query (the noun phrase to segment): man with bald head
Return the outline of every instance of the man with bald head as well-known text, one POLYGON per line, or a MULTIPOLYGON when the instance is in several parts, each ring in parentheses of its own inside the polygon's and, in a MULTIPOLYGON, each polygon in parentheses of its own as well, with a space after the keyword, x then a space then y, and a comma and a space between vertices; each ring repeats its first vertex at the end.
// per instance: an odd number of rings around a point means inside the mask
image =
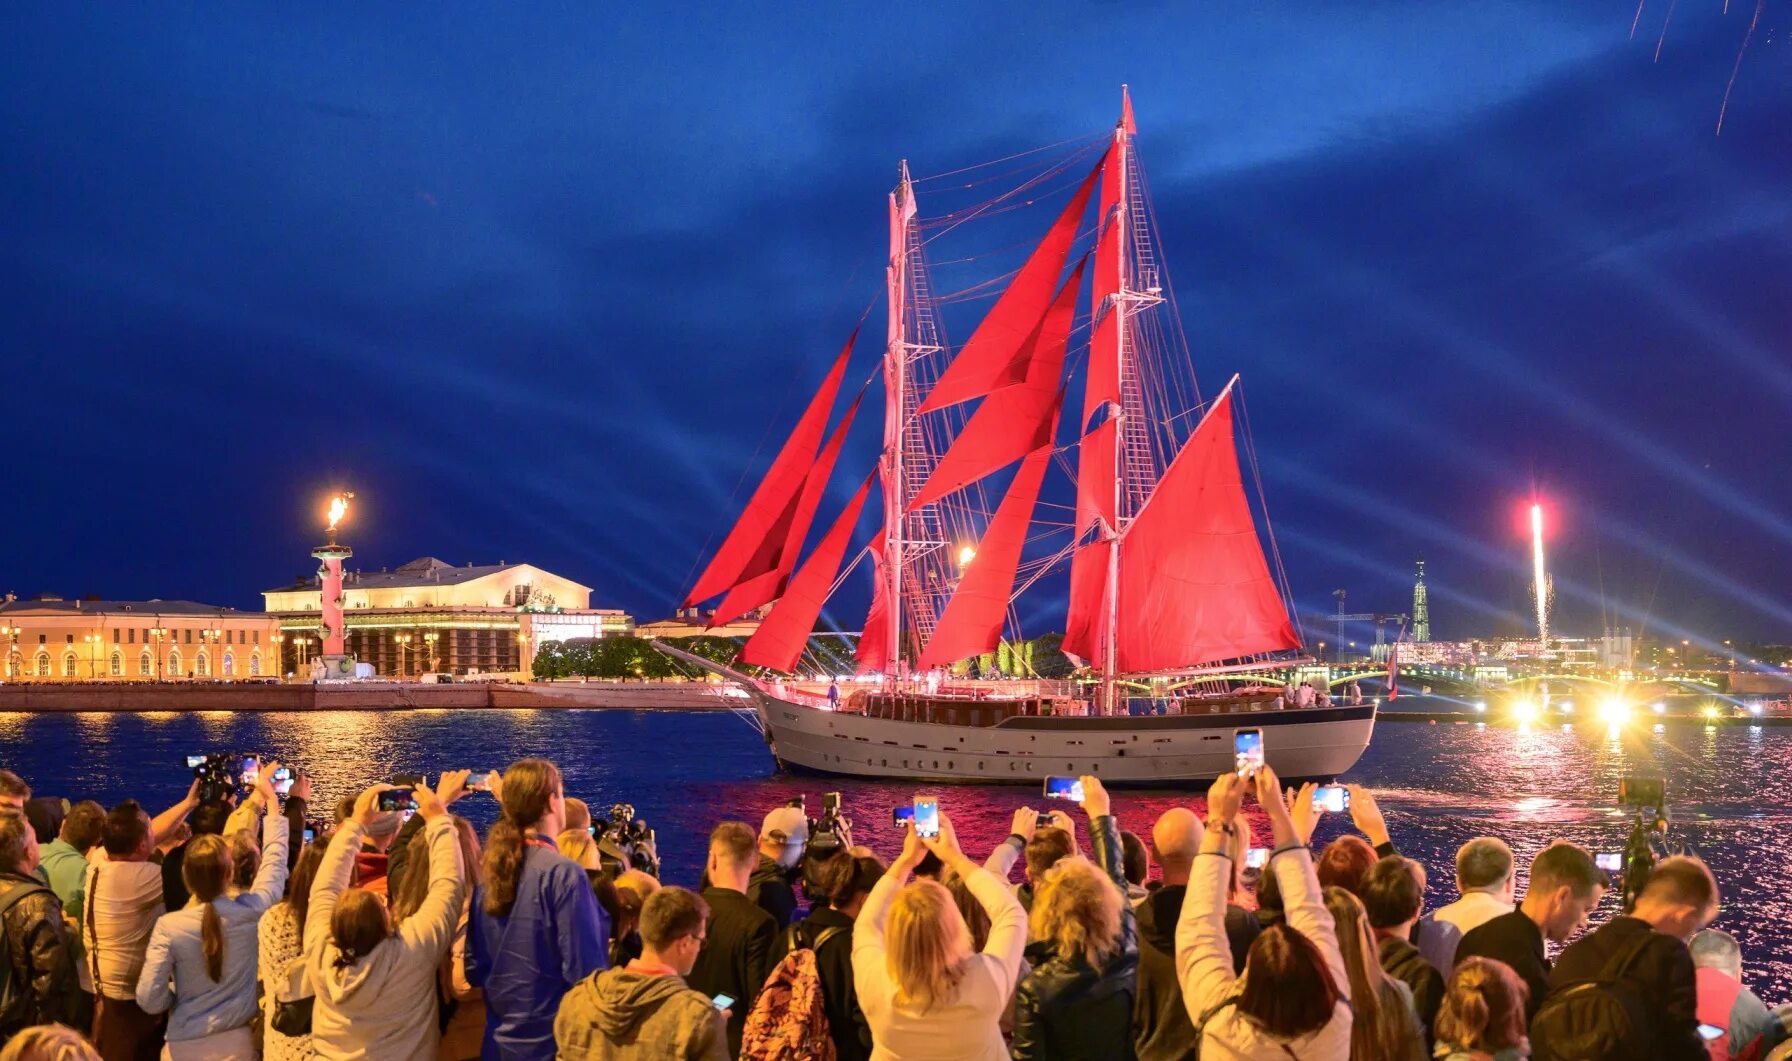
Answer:
MULTIPOLYGON (((1197 1041, 1176 976, 1174 934, 1193 864, 1202 840, 1203 822, 1190 808, 1178 807, 1165 812, 1154 825, 1151 842, 1163 876, 1137 908, 1137 926, 1140 949, 1137 990, 1134 997, 1133 1032, 1137 1061, 1186 1058, 1193 1055, 1197 1041)), ((1250 944, 1261 929, 1255 915, 1229 902, 1225 924, 1235 963, 1240 972, 1250 944)))

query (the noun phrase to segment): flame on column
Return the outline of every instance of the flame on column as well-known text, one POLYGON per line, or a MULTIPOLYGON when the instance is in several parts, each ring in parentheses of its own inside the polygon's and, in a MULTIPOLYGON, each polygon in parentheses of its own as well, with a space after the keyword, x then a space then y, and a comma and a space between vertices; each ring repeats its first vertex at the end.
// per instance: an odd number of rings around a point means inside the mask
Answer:
POLYGON ((327 513, 327 530, 333 534, 346 514, 348 507, 348 501, 353 497, 352 493, 338 494, 331 498, 327 513))

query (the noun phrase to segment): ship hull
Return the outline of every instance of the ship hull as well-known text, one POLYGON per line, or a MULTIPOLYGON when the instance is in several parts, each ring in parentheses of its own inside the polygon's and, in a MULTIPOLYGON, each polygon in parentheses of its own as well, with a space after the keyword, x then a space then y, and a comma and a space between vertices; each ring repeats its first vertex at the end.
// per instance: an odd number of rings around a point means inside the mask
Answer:
POLYGON ((797 771, 856 777, 967 783, 1041 784, 1046 775, 1098 775, 1105 781, 1131 785, 1173 785, 1211 780, 1234 767, 1233 732, 1241 728, 1262 728, 1267 763, 1284 779, 1333 778, 1351 769, 1369 744, 1374 729, 1375 708, 1369 705, 1293 710, 1191 715, 1092 717, 1015 717, 993 726, 964 726, 895 720, 811 707, 756 690, 752 692, 771 752, 783 767, 797 771))

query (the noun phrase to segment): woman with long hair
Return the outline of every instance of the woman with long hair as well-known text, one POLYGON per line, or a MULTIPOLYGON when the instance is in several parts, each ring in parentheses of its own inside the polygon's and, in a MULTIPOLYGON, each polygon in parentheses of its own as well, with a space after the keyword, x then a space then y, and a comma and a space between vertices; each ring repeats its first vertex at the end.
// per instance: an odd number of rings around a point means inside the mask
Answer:
POLYGON ((280 815, 271 780, 277 762, 260 767, 255 785, 263 809, 276 808, 262 819, 261 863, 249 889, 233 897, 227 894, 235 871, 229 843, 220 835, 205 834, 189 842, 181 868, 182 880, 192 899, 184 909, 161 915, 153 928, 136 990, 137 1004, 148 1013, 169 1012, 166 1055, 174 1061, 255 1056, 251 1026, 258 1011, 256 995, 259 946, 257 924, 263 913, 281 898, 287 877, 289 822, 280 815))
POLYGON ((313 843, 304 847, 290 878, 286 897, 263 913, 258 924, 259 957, 258 962, 263 1001, 263 1061, 301 1061, 314 1056, 310 1035, 287 1036, 274 1026, 278 999, 290 995, 289 1001, 305 996, 292 992, 294 980, 304 980, 302 970, 294 971, 293 964, 302 958, 303 933, 309 909, 311 888, 324 853, 322 844, 313 843))
POLYGON ((1527 987, 1513 969, 1502 961, 1470 956, 1458 964, 1449 978, 1437 1019, 1437 1056, 1448 1061, 1521 1061, 1530 1055, 1526 1021, 1527 987))
POLYGON ((874 1042, 855 989, 852 959, 855 920, 886 868, 875 856, 854 854, 850 844, 839 847, 826 857, 807 860, 804 867, 804 885, 814 903, 808 916, 792 924, 775 941, 770 952, 770 966, 775 969, 790 952, 806 948, 813 952, 830 1037, 834 1044, 837 1061, 868 1061, 874 1042))
POLYGON ((1103 785, 1094 775, 1080 778, 1084 796, 1082 805, 1089 817, 1093 861, 1077 854, 1059 861, 1037 882, 1029 920, 1031 938, 1049 954, 1018 986, 1013 1045, 1015 1061, 1101 1056, 1130 1057, 1138 952, 1135 912, 1127 897, 1119 830, 1103 785))
POLYGON ((1348 980, 1350 1002, 1353 1013, 1350 1061, 1423 1061, 1428 1056, 1423 1029, 1413 1005, 1410 987, 1386 973, 1380 963, 1365 909, 1356 895, 1340 886, 1323 888, 1324 902, 1333 919, 1348 980))
POLYGON ((1009 1057, 997 1023, 1013 992, 1026 939, 1026 912, 1005 881, 967 858, 960 850, 949 817, 942 812, 938 837, 919 839, 910 825, 902 853, 867 896, 854 924, 852 959, 855 988, 880 1056, 933 1058, 942 1061, 995 1061, 1009 1057), (986 946, 974 951, 966 925, 946 887, 933 880, 908 881, 916 866, 930 850, 948 869, 962 877, 991 920, 986 946))
MULTIPOLYGON (((478 1057, 485 1019, 483 993, 465 981, 463 967, 472 892, 478 886, 481 856, 478 836, 470 822, 458 816, 451 816, 465 880, 464 896, 450 949, 438 973, 437 998, 444 1021, 438 1057, 445 1061, 458 1061, 478 1057)), ((417 867, 417 874, 405 873, 392 905, 393 924, 400 925, 423 908, 428 899, 430 884, 430 837, 421 832, 410 840, 407 867, 417 867)))
POLYGON ((555 1057, 553 1025, 560 1001, 570 988, 594 971, 607 968, 608 927, 583 868, 559 853, 554 844, 564 821, 564 788, 559 770, 547 760, 529 758, 513 763, 493 790, 500 800, 500 816, 490 830, 483 857, 483 882, 474 892, 465 961, 466 982, 484 990, 487 1012, 482 1057, 516 1061, 555 1057))
POLYGON ((318 1059, 390 1058, 394 1061, 436 1061, 441 1032, 437 1008, 422 1003, 434 995, 439 970, 448 952, 464 902, 466 885, 459 840, 447 807, 465 792, 466 771, 447 771, 433 791, 421 783, 413 788, 428 847, 427 864, 413 863, 405 873, 427 879, 426 897, 402 923, 394 920, 383 896, 348 883, 367 831, 379 818, 378 795, 392 786, 376 785, 359 794, 351 814, 331 839, 314 882, 304 936, 305 965, 315 990, 311 1041, 318 1059))
MULTIPOLYGON (((1344 989, 1348 982, 1333 920, 1322 900, 1310 853, 1295 827, 1273 771, 1265 765, 1248 781, 1232 773, 1220 776, 1209 791, 1205 832, 1193 869, 1176 930, 1176 960, 1183 997, 1205 1057, 1246 1058, 1264 1061, 1332 1061, 1350 1056, 1352 1013, 1344 989), (1269 821, 1274 845, 1265 875, 1273 875, 1285 919, 1265 927, 1249 948, 1243 975, 1236 974, 1225 929, 1226 894, 1233 870, 1228 852, 1246 787, 1252 785, 1269 821)), ((1295 800, 1311 801, 1313 785, 1308 784, 1295 795, 1295 800)))

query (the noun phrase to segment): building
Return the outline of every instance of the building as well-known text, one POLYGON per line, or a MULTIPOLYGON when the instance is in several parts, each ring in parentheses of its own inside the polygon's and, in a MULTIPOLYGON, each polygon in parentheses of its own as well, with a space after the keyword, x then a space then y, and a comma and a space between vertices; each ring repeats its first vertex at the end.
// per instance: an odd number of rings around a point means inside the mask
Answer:
MULTIPOLYGON (((619 610, 589 608, 591 588, 528 564, 453 565, 425 556, 392 570, 344 572, 342 603, 348 653, 385 676, 415 676, 430 672, 487 674, 529 672, 537 645, 550 641, 629 634, 634 628, 632 617, 619 610)), ((322 609, 320 584, 315 577, 263 592, 266 610, 278 620, 283 638, 283 671, 303 673, 319 649, 318 622, 322 609)))
POLYGON ((705 625, 715 614, 714 610, 689 607, 679 609, 673 617, 640 624, 635 629, 636 635, 645 638, 675 638, 707 635, 726 637, 750 637, 756 632, 764 616, 769 610, 769 605, 752 611, 738 618, 710 629, 705 625))
POLYGON ((20 601, 9 595, 0 604, 0 650, 4 650, 6 680, 106 681, 151 681, 199 678, 232 680, 278 674, 279 628, 273 616, 188 601, 148 601, 71 600, 49 597, 20 601))

